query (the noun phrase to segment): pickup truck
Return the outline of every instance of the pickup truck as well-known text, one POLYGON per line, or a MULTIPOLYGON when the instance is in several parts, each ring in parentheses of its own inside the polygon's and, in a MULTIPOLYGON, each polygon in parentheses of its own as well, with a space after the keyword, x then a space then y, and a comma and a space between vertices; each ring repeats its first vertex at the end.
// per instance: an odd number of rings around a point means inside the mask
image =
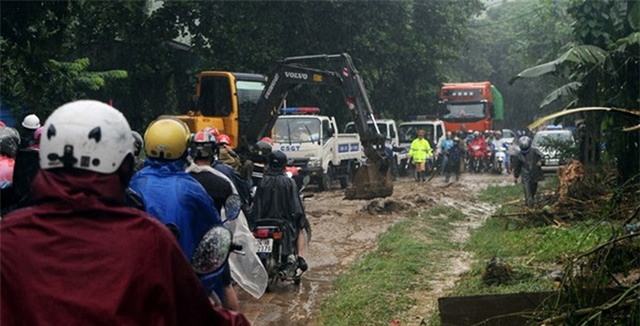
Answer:
MULTIPOLYGON (((376 122, 379 132, 385 136, 387 140, 386 145, 392 149, 395 165, 398 168, 397 173, 404 175, 404 171, 408 158, 408 150, 402 147, 400 141, 400 136, 397 131, 398 129, 394 120, 390 119, 377 119, 376 122)), ((345 133, 355 133, 356 131, 355 125, 352 121, 345 125, 345 133)), ((373 129, 373 121, 368 121, 369 127, 373 129)))
MULTIPOLYGON (((303 114, 284 114, 279 116, 272 131, 274 143, 274 149, 286 152, 290 164, 300 168, 300 177, 309 176, 312 183, 318 185, 322 191, 330 189, 334 180, 339 180, 341 188, 347 188, 355 172, 362 162, 362 149, 359 134, 339 134, 335 118, 326 116, 303 114)), ((283 109, 283 112, 297 112, 293 110, 283 109)))

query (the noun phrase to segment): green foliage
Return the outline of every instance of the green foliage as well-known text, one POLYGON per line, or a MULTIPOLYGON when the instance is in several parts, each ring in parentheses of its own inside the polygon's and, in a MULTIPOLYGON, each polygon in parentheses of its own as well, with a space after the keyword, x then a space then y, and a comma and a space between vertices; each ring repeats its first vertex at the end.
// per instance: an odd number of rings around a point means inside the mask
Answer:
MULTIPOLYGON (((572 81, 549 94, 541 104, 545 106, 563 97, 569 101, 568 106, 604 106, 637 109, 640 98, 640 51, 637 20, 640 4, 636 1, 618 1, 610 0, 596 1, 572 0, 567 12, 576 20, 572 26, 574 39, 569 49, 554 60, 526 69, 513 78, 537 77, 550 73, 560 74, 572 81)), ((609 142, 615 146, 607 147, 608 153, 618 165, 623 179, 638 172, 637 160, 639 152, 638 146, 630 145, 637 141, 637 135, 623 135, 605 130, 605 142, 609 142)), ((594 114, 587 121, 588 125, 583 139, 578 140, 584 143, 582 157, 584 163, 597 163, 599 159, 601 136, 600 128, 602 124, 594 114)), ((612 127, 611 122, 619 122, 619 118, 610 118, 604 127, 612 127)))

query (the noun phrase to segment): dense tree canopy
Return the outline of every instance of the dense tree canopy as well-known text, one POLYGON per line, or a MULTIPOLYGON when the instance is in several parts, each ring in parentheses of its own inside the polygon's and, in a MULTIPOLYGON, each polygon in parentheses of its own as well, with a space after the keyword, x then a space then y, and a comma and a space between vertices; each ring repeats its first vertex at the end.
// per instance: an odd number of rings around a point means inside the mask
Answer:
MULTIPOLYGON (((403 0, 399 1, 251 1, 243 2, 217 1, 165 2, 158 7, 156 2, 133 1, 129 2, 64 1, 52 2, 2 2, 2 57, 11 59, 2 61, 2 100, 21 117, 32 111, 44 115, 65 101, 88 96, 113 101, 138 130, 158 114, 182 112, 189 107, 197 72, 201 70, 222 70, 262 73, 268 72, 279 58, 297 55, 346 52, 351 54, 365 79, 375 110, 387 116, 399 118, 433 109, 437 103, 436 92, 440 84, 441 61, 454 57, 462 48, 468 21, 482 9, 480 0, 428 1, 403 0), (72 63, 79 59, 82 63, 80 74, 64 74, 66 65, 52 65, 51 61, 72 63), (51 69, 71 80, 61 83, 51 84, 51 69), (174 41, 178 36, 191 47, 184 47, 174 41), (89 85, 76 79, 96 82, 89 85)), ((290 97, 292 101, 325 107, 329 114, 345 117, 348 113, 342 109, 335 90, 303 89, 290 97)))
MULTIPOLYGON (((623 31, 633 25, 626 18, 634 12, 620 12, 623 1, 604 1, 595 13, 614 6, 618 11, 583 20, 576 16, 578 0, 528 0, 493 2, 485 9, 481 0, 422 1, 418 0, 381 1, 117 1, 80 1, 2 2, 1 61, 2 102, 20 117, 32 112, 45 116, 63 102, 82 97, 91 97, 112 102, 124 112, 134 128, 141 130, 152 119, 161 114, 184 112, 190 107, 197 73, 202 70, 223 70, 241 72, 267 73, 279 58, 298 55, 347 52, 351 55, 364 78, 374 108, 379 114, 402 120, 411 115, 435 113, 438 89, 443 82, 490 80, 499 87, 505 99, 506 127, 520 128, 537 116, 566 105, 553 103, 541 111, 537 108, 551 90, 572 81, 569 73, 559 73, 540 79, 530 79, 509 84, 510 79, 525 68, 553 60, 581 33, 586 33, 608 51, 613 48, 605 46, 630 35, 623 31)), ((336 90, 306 87, 289 95, 290 104, 319 106, 345 124, 348 115, 336 90)), ((630 45, 614 59, 624 61, 634 48, 630 45)), ((622 89, 632 93, 639 86, 628 81, 622 89)), ((632 80, 633 67, 628 65, 626 81, 632 80)))

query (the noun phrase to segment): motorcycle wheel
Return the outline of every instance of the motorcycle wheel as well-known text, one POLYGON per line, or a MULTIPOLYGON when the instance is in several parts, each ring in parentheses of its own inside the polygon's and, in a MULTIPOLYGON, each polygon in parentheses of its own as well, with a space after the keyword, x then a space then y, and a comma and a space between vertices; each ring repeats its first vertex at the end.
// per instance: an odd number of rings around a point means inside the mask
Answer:
POLYGON ((270 277, 268 283, 267 282, 266 292, 274 292, 274 291, 276 288, 278 280, 277 275, 272 276, 274 277, 270 277))
POLYGON ((274 257, 273 256, 269 256, 266 260, 267 261, 263 261, 263 265, 265 266, 268 276, 268 281, 266 289, 266 292, 271 292, 275 289, 277 281, 278 281, 277 268, 277 263, 274 257))

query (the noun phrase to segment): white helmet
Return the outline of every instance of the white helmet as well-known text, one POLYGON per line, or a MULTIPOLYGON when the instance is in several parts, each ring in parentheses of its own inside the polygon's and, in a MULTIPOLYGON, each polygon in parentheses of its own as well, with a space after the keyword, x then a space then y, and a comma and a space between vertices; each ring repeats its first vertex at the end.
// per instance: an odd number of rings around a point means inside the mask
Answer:
POLYGON ((107 104, 92 100, 82 100, 65 104, 54 111, 45 123, 44 130, 41 140, 39 156, 41 169, 49 169, 63 167, 80 169, 107 174, 116 172, 126 156, 132 153, 133 136, 129 125, 122 113, 107 104))
POLYGON ((30 114, 24 118, 21 125, 25 128, 27 129, 31 129, 35 130, 41 126, 40 121, 40 119, 34 114, 30 114))

